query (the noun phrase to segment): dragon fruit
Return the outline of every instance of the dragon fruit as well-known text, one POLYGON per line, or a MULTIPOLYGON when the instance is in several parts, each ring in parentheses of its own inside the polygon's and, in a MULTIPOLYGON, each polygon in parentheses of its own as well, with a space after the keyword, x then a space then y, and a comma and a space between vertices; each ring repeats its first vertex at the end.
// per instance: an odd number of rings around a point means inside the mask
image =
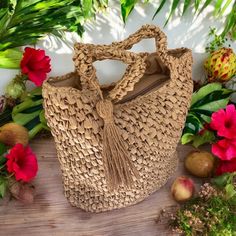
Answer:
POLYGON ((221 82, 225 82, 229 80, 235 75, 236 75, 236 55, 231 48, 221 48, 211 53, 209 57, 207 59, 204 64, 204 67, 207 73, 208 81, 208 82, 212 82, 216 81, 221 82))

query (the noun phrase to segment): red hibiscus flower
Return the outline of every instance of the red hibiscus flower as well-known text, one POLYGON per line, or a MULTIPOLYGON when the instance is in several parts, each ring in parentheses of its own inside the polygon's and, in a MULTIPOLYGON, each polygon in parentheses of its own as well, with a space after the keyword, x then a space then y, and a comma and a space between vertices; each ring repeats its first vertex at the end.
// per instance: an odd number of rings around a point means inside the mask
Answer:
POLYGON ((8 172, 13 173, 14 173, 15 177, 17 181, 22 180, 25 182, 28 182, 33 179, 36 175, 38 170, 38 166, 36 157, 35 155, 29 147, 25 147, 21 144, 19 143, 14 146, 6 156, 7 160, 7 168, 8 172))
POLYGON ((236 172, 236 158, 235 158, 230 161, 221 161, 217 167, 216 172, 215 174, 217 175, 221 175, 225 173, 234 172, 236 172))
POLYGON ((218 111, 212 114, 210 126, 212 129, 217 131, 217 135, 223 137, 230 139, 235 138, 236 138, 236 113, 235 106, 233 105, 228 105, 225 110, 221 109, 218 111))
POLYGON ((43 50, 26 47, 23 55, 23 59, 21 61, 21 65, 20 63, 22 73, 28 76, 29 80, 30 80, 37 86, 41 86, 44 80, 46 79, 47 73, 51 71, 50 59, 49 57, 45 55, 45 51, 43 50))
POLYGON ((220 158, 222 160, 230 160, 236 157, 236 139, 230 139, 232 140, 227 139, 223 139, 213 144, 212 145, 212 153, 216 156, 220 158))

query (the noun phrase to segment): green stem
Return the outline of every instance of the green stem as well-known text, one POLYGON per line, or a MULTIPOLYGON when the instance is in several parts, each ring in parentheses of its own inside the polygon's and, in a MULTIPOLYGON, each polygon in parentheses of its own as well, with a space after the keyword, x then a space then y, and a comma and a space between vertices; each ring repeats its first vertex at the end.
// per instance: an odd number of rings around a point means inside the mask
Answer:
POLYGON ((8 179, 10 179, 13 175, 14 177, 14 173, 13 173, 9 175, 5 178, 8 179))
POLYGON ((4 165, 0 167, 0 172, 1 170, 1 169, 5 168, 6 164, 4 164, 4 165))

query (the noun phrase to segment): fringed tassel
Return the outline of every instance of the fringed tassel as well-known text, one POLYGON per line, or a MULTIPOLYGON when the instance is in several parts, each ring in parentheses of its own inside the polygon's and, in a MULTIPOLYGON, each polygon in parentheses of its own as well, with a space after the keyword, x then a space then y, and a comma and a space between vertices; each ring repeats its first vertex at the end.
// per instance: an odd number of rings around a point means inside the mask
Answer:
POLYGON ((103 141, 103 160, 106 178, 110 189, 116 189, 122 184, 128 187, 133 185, 134 181, 131 172, 138 179, 139 175, 131 160, 130 160, 119 129, 115 124, 113 118, 113 105, 111 101, 107 100, 102 100, 97 103, 96 109, 99 115, 104 120, 103 141))

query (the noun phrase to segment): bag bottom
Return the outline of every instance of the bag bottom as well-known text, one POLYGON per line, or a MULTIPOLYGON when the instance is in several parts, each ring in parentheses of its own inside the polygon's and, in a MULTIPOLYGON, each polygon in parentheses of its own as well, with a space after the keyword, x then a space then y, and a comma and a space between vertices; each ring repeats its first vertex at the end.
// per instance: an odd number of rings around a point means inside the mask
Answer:
POLYGON ((170 156, 169 163, 169 168, 165 172, 165 176, 161 176, 157 181, 154 181, 152 185, 147 186, 143 189, 137 190, 138 189, 128 190, 125 193, 126 197, 119 197, 119 194, 111 195, 108 197, 109 201, 104 201, 105 197, 101 196, 102 195, 98 196, 97 192, 87 191, 88 195, 80 194, 80 191, 75 191, 75 188, 71 187, 69 183, 66 184, 64 180, 65 191, 64 192, 65 196, 69 202, 72 206, 80 208, 85 211, 97 213, 102 212, 123 208, 129 206, 134 205, 142 201, 165 185, 169 179, 176 170, 178 165, 178 159, 176 151, 170 156))

